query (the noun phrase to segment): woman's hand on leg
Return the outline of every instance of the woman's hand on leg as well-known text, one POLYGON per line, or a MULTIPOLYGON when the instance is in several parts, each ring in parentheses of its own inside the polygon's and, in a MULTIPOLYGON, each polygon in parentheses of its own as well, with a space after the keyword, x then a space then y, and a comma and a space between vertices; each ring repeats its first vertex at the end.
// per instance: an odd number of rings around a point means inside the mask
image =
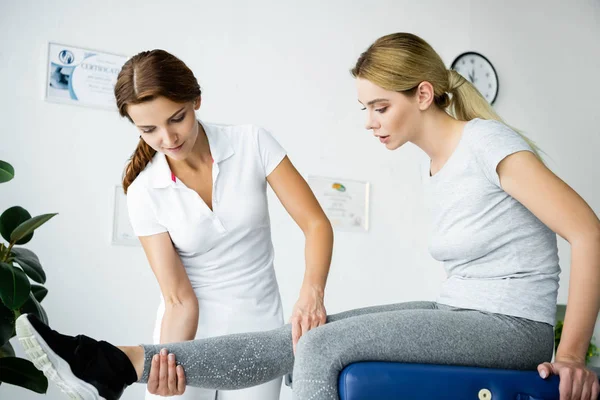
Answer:
POLYGON ((327 316, 323 298, 324 295, 322 291, 310 288, 306 289, 301 289, 300 296, 294 307, 290 321, 292 328, 293 352, 295 354, 298 341, 304 334, 310 330, 325 324, 327 316))
POLYGON ((152 394, 163 396, 172 396, 184 394, 186 386, 185 374, 182 366, 176 366, 175 354, 168 355, 166 349, 162 349, 161 354, 153 357, 148 383, 148 391, 152 394))

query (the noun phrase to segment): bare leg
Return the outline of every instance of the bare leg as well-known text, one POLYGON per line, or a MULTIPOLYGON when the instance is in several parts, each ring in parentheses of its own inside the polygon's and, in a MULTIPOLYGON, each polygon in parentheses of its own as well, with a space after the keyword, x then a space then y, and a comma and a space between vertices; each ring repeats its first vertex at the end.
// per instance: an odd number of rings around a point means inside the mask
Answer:
POLYGON ((139 346, 118 346, 118 348, 126 354, 134 368, 136 372, 138 380, 140 379, 143 373, 144 367, 145 355, 143 347, 139 346))

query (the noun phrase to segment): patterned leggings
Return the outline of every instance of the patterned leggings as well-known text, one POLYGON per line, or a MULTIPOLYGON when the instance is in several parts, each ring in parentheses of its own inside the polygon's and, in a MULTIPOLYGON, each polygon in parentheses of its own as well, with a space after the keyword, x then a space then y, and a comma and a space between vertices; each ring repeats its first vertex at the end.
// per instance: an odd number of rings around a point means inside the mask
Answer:
POLYGON ((254 386, 293 372, 293 391, 295 400, 338 400, 337 380, 340 372, 348 364, 359 361, 383 361, 459 365, 513 369, 535 369, 538 363, 551 360, 554 342, 553 327, 548 324, 506 315, 456 308, 432 302, 409 302, 353 310, 329 316, 326 324, 308 332, 299 340, 295 358, 292 349, 291 328, 289 324, 277 329, 261 332, 237 334, 163 345, 145 345, 145 365, 141 383, 147 383, 152 356, 164 348, 173 353, 185 370, 187 385, 209 389, 232 390, 254 386))

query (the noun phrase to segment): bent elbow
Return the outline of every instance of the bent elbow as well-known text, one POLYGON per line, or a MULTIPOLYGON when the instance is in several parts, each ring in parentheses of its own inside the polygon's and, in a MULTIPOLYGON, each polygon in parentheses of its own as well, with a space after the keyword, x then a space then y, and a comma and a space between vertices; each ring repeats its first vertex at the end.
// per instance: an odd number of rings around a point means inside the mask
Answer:
POLYGON ((193 310, 198 308, 198 300, 194 293, 176 293, 165 296, 164 297, 166 307, 177 308, 183 308, 193 310))

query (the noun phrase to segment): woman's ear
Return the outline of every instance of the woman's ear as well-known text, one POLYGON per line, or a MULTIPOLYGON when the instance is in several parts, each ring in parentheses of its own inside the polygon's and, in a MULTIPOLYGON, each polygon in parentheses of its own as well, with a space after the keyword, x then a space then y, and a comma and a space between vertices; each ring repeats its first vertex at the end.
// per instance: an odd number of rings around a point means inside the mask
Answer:
POLYGON ((200 108, 201 102, 201 96, 199 96, 196 100, 195 99, 193 103, 194 107, 194 110, 198 110, 200 108))
POLYGON ((434 100, 435 96, 433 87, 431 83, 426 81, 423 81, 418 85, 416 93, 417 102, 420 110, 424 111, 428 109, 434 100))

